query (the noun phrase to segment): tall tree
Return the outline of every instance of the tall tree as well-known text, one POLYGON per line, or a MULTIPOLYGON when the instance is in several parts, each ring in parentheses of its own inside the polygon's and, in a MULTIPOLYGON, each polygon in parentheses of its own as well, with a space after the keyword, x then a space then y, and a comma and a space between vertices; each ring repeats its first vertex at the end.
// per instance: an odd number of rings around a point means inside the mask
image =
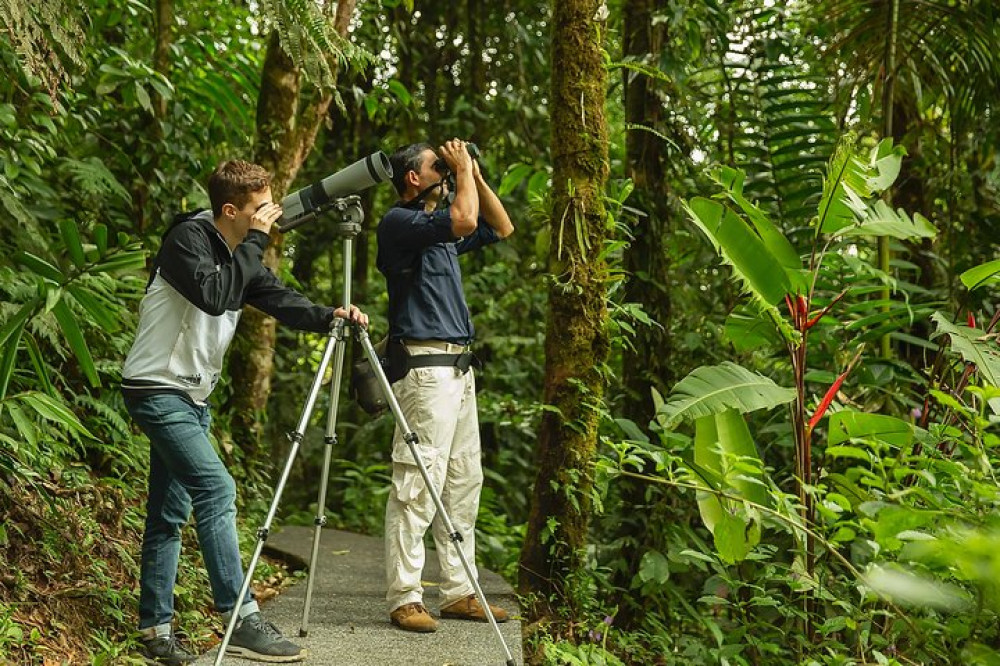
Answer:
MULTIPOLYGON (((289 42, 301 50, 301 37, 283 40, 279 30, 274 30, 268 41, 257 108, 257 131, 254 159, 272 173, 272 193, 276 200, 283 198, 313 146, 333 100, 337 63, 333 54, 323 56, 317 65, 315 52, 298 53, 285 47, 289 42), (304 76, 312 64, 312 77, 304 76)), ((230 360, 233 383, 236 388, 226 406, 231 422, 233 439, 242 449, 247 460, 252 465, 265 462, 266 453, 261 452, 261 420, 270 392, 276 333, 275 319, 250 308, 243 316, 230 360)), ((335 4, 332 26, 335 34, 345 38, 357 0, 342 0, 335 4)), ((271 242, 264 256, 264 264, 275 271, 282 255, 282 236, 272 230, 271 242)), ((343 56, 342 44, 334 44, 330 35, 320 31, 313 47, 336 47, 335 54, 343 56)), ((335 3, 323 2, 320 8, 327 20, 335 3)))
MULTIPOLYGON (((675 241, 671 231, 675 225, 666 178, 667 152, 662 136, 666 108, 655 80, 641 71, 625 68, 623 74, 625 121, 633 129, 626 137, 626 172, 636 188, 630 203, 645 213, 634 226, 630 243, 624 257, 625 269, 629 273, 624 297, 627 302, 640 304, 656 325, 638 327, 631 348, 623 354, 622 380, 628 398, 623 406, 625 417, 644 429, 655 416, 651 390, 655 386, 664 396, 674 380, 671 333, 671 306, 668 244, 675 241)), ((653 22, 654 13, 666 7, 666 0, 627 0, 623 6, 623 50, 626 60, 639 63, 644 67, 656 66, 666 40, 666 22, 653 22)), ((648 515, 641 511, 620 520, 618 535, 623 545, 621 556, 623 566, 615 572, 614 587, 628 591, 652 532, 648 515)), ((644 481, 623 478, 619 484, 623 502, 628 506, 642 507, 648 503, 647 494, 657 490, 644 481)), ((631 619, 633 610, 624 597, 619 604, 619 626, 631 619)), ((676 144, 684 141, 682 137, 673 135, 676 144)))
POLYGON ((599 0, 553 0, 551 62, 556 63, 551 76, 551 104, 553 171, 551 201, 549 268, 553 277, 548 296, 544 401, 549 407, 541 420, 537 456, 537 473, 527 531, 520 561, 519 591, 534 598, 528 616, 536 618, 553 614, 555 599, 573 600, 567 581, 582 568, 591 508, 592 460, 596 447, 599 411, 605 392, 605 364, 609 350, 606 298, 607 267, 602 254, 608 234, 603 198, 608 172, 608 136, 604 106, 607 76, 602 58, 603 3, 599 0))

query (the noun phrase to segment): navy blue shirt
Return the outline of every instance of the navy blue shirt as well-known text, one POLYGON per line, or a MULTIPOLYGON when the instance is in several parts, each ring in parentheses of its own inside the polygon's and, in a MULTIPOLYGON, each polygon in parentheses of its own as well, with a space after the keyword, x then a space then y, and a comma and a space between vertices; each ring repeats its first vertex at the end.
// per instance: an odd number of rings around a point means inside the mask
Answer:
POLYGON ((398 203, 385 214, 377 228, 377 268, 386 277, 389 300, 389 335, 391 339, 442 340, 458 344, 469 344, 475 335, 465 299, 457 256, 501 240, 480 215, 477 230, 463 239, 455 239, 451 230, 451 219, 449 210, 426 212, 422 202, 414 205, 398 203))

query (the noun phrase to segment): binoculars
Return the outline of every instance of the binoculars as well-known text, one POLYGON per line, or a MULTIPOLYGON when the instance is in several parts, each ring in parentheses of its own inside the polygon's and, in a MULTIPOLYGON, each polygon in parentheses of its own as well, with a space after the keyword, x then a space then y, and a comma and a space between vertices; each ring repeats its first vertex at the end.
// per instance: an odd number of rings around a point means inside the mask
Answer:
MULTIPOLYGON (((444 177, 450 173, 450 169, 443 157, 439 157, 433 164, 433 169, 444 177)), ((469 142, 465 144, 467 151, 472 159, 477 160, 479 159, 481 153, 478 147, 475 143, 469 142)))

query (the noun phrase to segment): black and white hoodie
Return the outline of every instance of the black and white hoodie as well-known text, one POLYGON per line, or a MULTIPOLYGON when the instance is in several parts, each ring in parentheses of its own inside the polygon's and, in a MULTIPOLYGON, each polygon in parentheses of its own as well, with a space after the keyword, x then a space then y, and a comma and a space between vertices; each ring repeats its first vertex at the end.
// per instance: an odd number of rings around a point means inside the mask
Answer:
POLYGON ((334 308, 316 305, 297 292, 283 285, 260 261, 270 238, 260 230, 251 230, 243 241, 231 252, 209 210, 178 217, 164 238, 151 270, 151 277, 140 307, 140 318, 135 340, 124 365, 122 387, 126 398, 168 392, 187 394, 196 404, 204 404, 219 379, 225 353, 233 337, 243 306, 249 304, 278 319, 281 323, 297 329, 319 332, 328 331, 334 308))

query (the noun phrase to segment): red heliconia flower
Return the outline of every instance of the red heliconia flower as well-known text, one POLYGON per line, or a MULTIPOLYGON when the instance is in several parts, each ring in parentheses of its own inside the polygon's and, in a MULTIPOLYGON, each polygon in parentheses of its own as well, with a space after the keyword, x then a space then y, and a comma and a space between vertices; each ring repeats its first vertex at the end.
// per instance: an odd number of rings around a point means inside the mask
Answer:
POLYGON ((970 310, 967 315, 967 321, 968 327, 972 328, 976 328, 975 319, 973 314, 970 310))
POLYGON ((833 399, 839 390, 851 369, 849 368, 838 377, 828 390, 819 404, 814 414, 809 421, 808 425, 811 430, 821 419, 832 402, 833 399))

